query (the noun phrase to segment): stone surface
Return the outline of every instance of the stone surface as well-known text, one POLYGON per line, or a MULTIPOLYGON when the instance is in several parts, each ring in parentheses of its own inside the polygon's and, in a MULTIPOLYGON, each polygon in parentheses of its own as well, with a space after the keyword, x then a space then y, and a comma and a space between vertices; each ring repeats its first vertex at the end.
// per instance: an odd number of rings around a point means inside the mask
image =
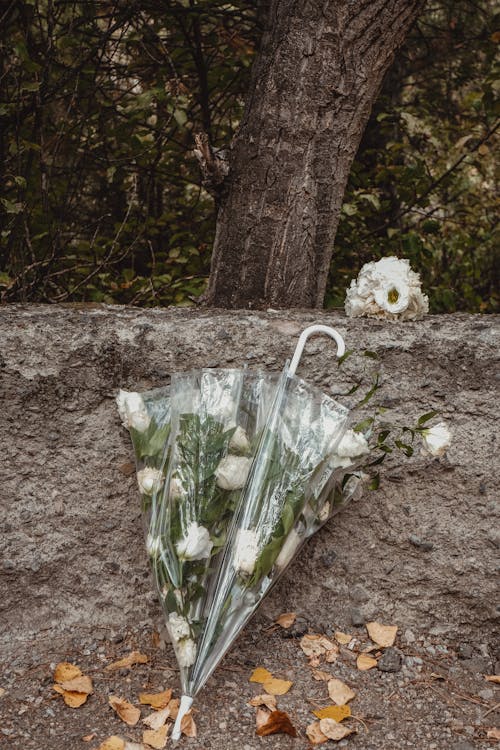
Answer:
MULTIPOLYGON (((356 351, 338 371, 332 346, 320 338, 309 341, 300 374, 350 406, 355 397, 343 397, 363 368, 381 370, 381 388, 376 396, 387 409, 383 417, 403 425, 414 424, 420 414, 435 408, 453 429, 453 443, 446 459, 429 459, 417 450, 411 460, 392 454, 382 466, 380 488, 354 501, 312 538, 230 652, 235 671, 216 670, 212 685, 220 685, 219 707, 224 721, 237 715, 245 728, 228 723, 232 746, 261 747, 261 739, 253 737, 252 712, 243 702, 234 703, 222 689, 227 678, 247 686, 249 664, 270 665, 283 676, 301 656, 296 640, 266 635, 275 617, 285 611, 305 612, 312 633, 315 623, 331 623, 333 629, 351 632, 350 610, 368 597, 369 618, 398 625, 401 635, 409 630, 417 643, 445 644, 452 656, 436 650, 435 660, 451 659, 461 643, 483 644, 480 657, 450 664, 450 674, 478 676, 477 690, 486 688, 483 677, 500 657, 495 651, 496 603, 492 562, 495 551, 495 498, 498 482, 498 318, 466 315, 429 316, 424 322, 388 325, 377 321, 349 320, 341 313, 148 310, 117 307, 8 306, 0 309, 0 386, 2 397, 0 484, 0 658, 9 668, 1 685, 9 689, 38 663, 43 710, 60 711, 59 703, 47 702, 50 695, 50 663, 71 656, 72 650, 91 663, 145 642, 154 629, 161 630, 161 617, 147 568, 135 478, 130 469, 133 455, 128 433, 121 427, 113 399, 119 387, 142 390, 167 383, 172 372, 204 366, 264 368, 277 371, 292 353, 300 330, 315 321, 336 326, 345 337, 348 348, 356 351), (411 535, 433 546, 425 550, 409 541, 411 535), (360 355, 365 348, 378 354, 378 361, 360 355)), ((363 697, 360 679, 374 691, 380 680, 401 680, 403 672, 357 675, 354 666, 353 679, 366 715, 386 715, 388 720, 357 746, 365 748, 456 747, 460 739, 455 730, 427 721, 414 725, 415 737, 398 728, 414 711, 413 703, 397 718, 397 701, 370 703, 369 690, 363 697), (395 740, 386 739, 392 721, 395 740)), ((201 743, 189 747, 220 747, 228 732, 217 731, 218 719, 201 743)), ((175 667, 170 646, 156 652, 164 676, 175 667)), ((208 687, 200 696, 200 711, 212 705, 208 687)), ((20 734, 10 747, 37 747, 20 734)), ((158 687, 152 672, 142 673, 142 683, 158 687)), ((408 700, 417 701, 425 694, 409 686, 408 700)), ((467 728, 476 726, 473 702, 470 707, 467 728)), ((479 725, 473 731, 481 748, 485 734, 479 725)), ((273 747, 291 747, 290 739, 278 738, 273 747)), ((77 746, 77 737, 68 735, 66 744, 77 746)), ((37 722, 54 721, 39 714, 37 722)), ((28 686, 25 695, 38 694, 28 686)))

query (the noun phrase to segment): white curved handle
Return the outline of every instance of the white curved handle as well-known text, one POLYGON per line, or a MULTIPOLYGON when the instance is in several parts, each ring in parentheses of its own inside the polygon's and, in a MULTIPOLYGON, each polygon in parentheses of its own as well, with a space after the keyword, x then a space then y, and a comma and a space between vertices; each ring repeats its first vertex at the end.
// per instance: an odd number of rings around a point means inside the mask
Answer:
POLYGON ((309 337, 317 333, 323 333, 327 335, 335 341, 337 345, 337 357, 342 357, 345 352, 345 344, 341 335, 333 328, 323 325, 317 324, 319 325, 313 325, 305 329, 300 336, 292 359, 290 364, 288 373, 291 378, 295 374, 306 342, 309 337))

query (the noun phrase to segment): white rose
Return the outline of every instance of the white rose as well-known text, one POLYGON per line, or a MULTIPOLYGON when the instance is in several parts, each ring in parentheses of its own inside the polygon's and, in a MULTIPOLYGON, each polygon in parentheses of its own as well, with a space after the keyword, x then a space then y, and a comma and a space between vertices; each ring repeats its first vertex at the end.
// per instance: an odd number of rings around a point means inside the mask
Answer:
POLYGON ((153 558, 156 558, 162 548, 160 537, 148 534, 146 541, 146 549, 149 556, 153 558))
POLYGON ((209 557, 213 546, 208 530, 204 527, 198 525, 195 521, 188 526, 186 535, 183 539, 176 543, 176 550, 179 557, 185 560, 200 560, 209 557))
POLYGON ((241 456, 229 455, 222 459, 215 471, 216 480, 219 487, 226 490, 237 490, 242 488, 245 484, 251 465, 251 459, 241 456))
POLYGON ((367 440, 361 432, 357 432, 352 429, 348 429, 344 434, 336 448, 336 455, 341 458, 353 458, 370 453, 370 449, 367 440))
POLYGON ((241 572, 250 575, 253 573, 259 552, 258 535, 254 530, 248 529, 239 529, 237 533, 235 551, 233 564, 237 572, 241 572))
POLYGON ((422 432, 423 446, 425 451, 436 457, 443 456, 451 444, 451 433, 445 422, 440 422, 434 426, 425 430, 422 432))
POLYGON ((151 495, 158 490, 163 478, 162 472, 152 467, 145 467, 137 473, 137 479, 139 487, 141 493, 147 495, 151 495))
POLYGON ((244 429, 240 426, 238 426, 233 434, 229 443, 229 450, 238 453, 244 454, 249 452, 250 448, 250 443, 246 433, 244 429))
POLYGON ((274 564, 280 569, 284 569, 291 561, 302 542, 302 539, 294 529, 292 529, 289 534, 274 564))
POLYGON ((168 617, 168 630, 173 641, 177 642, 182 639, 190 637, 191 633, 188 621, 182 616, 175 612, 171 612, 168 617))
POLYGON ((394 278, 383 282, 379 288, 374 291, 374 298, 376 303, 381 309, 393 314, 397 314, 406 310, 409 304, 410 296, 410 287, 405 281, 398 278, 394 278))
POLYGON ((132 428, 139 432, 144 432, 149 426, 151 420, 142 397, 139 393, 120 390, 116 399, 116 401, 122 423, 127 429, 132 428))
POLYGON ((188 668, 195 662, 196 656, 196 643, 190 638, 186 638, 176 643, 176 654, 179 665, 182 668, 188 668))

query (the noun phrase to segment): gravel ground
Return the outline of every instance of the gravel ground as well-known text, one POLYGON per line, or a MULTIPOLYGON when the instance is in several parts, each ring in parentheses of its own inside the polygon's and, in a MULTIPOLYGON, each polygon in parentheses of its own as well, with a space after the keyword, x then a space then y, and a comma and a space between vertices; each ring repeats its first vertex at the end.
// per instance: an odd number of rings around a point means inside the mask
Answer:
POLYGON ((118 387, 143 389, 167 383, 171 372, 199 366, 259 366, 278 371, 293 349, 302 327, 316 321, 336 326, 356 352, 338 373, 331 350, 312 340, 301 372, 328 392, 340 397, 368 361, 381 372, 380 400, 390 420, 406 423, 434 408, 453 428, 453 444, 446 458, 434 461, 418 454, 408 461, 392 457, 383 468, 380 488, 348 506, 310 541, 229 653, 197 700, 198 738, 182 740, 190 748, 306 748, 305 727, 314 719, 310 707, 329 703, 325 684, 314 680, 297 640, 272 624, 280 613, 293 610, 300 615, 298 631, 328 634, 339 628, 367 643, 364 622, 374 619, 399 626, 396 650, 385 654, 379 665, 399 670, 359 672, 348 648, 327 669, 356 690, 350 723, 358 732, 337 744, 354 748, 465 750, 496 747, 486 733, 498 724, 498 687, 483 678, 498 671, 497 563, 499 542, 496 499, 498 480, 498 317, 465 315, 431 316, 421 323, 389 325, 375 321, 348 321, 341 313, 301 312, 236 313, 226 311, 146 310, 106 307, 7 306, 0 311, 0 388, 3 395, 0 440, 4 451, 0 469, 0 746, 15 750, 95 749, 111 733, 139 741, 141 732, 122 723, 106 704, 111 692, 136 700, 140 690, 179 686, 170 647, 163 642, 160 612, 147 570, 129 437, 120 426, 113 399, 118 387), (297 740, 285 735, 256 737, 254 710, 245 703, 259 689, 247 680, 256 664, 294 682, 291 691, 277 700, 300 731, 297 740), (64 659, 76 663, 93 677, 95 692, 83 707, 71 710, 51 691, 53 666, 64 659), (136 648, 150 655, 150 663, 115 673, 103 672, 105 664, 136 648), (377 353, 375 363, 360 356, 364 348, 377 353))

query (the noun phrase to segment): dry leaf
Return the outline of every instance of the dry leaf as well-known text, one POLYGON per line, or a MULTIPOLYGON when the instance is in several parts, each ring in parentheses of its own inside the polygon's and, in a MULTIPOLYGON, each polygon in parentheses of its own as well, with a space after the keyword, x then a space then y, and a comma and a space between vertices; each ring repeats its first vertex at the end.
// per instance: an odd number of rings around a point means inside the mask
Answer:
POLYGON ((262 694, 256 696, 247 703, 252 706, 257 707, 264 705, 271 711, 275 710, 277 703, 275 695, 266 694, 262 694))
POLYGON ((289 628, 295 622, 297 614, 293 612, 283 613, 277 618, 276 623, 285 629, 289 628))
POLYGON ((93 693, 93 687, 91 678, 87 676, 82 675, 66 681, 62 682, 61 685, 64 691, 68 691, 89 694, 93 693))
POLYGON ((288 692, 292 686, 293 682, 276 678, 272 678, 263 683, 263 687, 265 691, 271 695, 282 695, 288 692))
POLYGON ((330 718, 320 719, 320 731, 329 739, 336 741, 342 740, 353 732, 352 729, 342 725, 330 718))
POLYGON ((331 705, 317 710, 313 711, 314 715, 320 719, 330 718, 337 722, 341 722, 342 720, 351 716, 351 711, 349 705, 331 705))
POLYGON ((489 676, 485 676, 485 680, 489 681, 493 683, 500 684, 500 675, 487 675, 489 676))
POLYGON ((157 694, 143 693, 139 693, 139 700, 140 704, 150 705, 153 708, 158 710, 167 707, 171 699, 172 695, 172 689, 168 689, 157 694))
POLYGON ((169 717, 175 720, 177 717, 180 701, 179 699, 173 699, 169 702, 168 706, 169 712, 170 712, 169 717))
POLYGON ((342 645, 346 645, 349 644, 352 639, 352 636, 341 631, 336 631, 334 635, 334 636, 338 643, 342 645))
POLYGON ((111 736, 102 742, 97 750, 124 750, 125 746, 125 743, 123 739, 117 736, 111 736))
POLYGON ((312 634, 314 635, 304 635, 300 642, 300 646, 307 657, 315 657, 320 656, 337 648, 336 645, 325 636, 312 634))
POLYGON ((363 653, 358 655, 356 663, 358 670, 362 671, 366 671, 371 669, 377 666, 377 660, 367 654, 363 653))
POLYGON ((311 744, 316 745, 321 744, 327 741, 328 739, 321 731, 320 726, 320 722, 316 721, 309 725, 306 729, 306 734, 311 744))
POLYGON ((89 742, 93 740, 97 734, 93 733, 92 734, 86 735, 81 738, 83 742, 89 742))
POLYGON ((161 710, 155 711, 148 716, 142 719, 142 722, 147 725, 150 729, 157 730, 165 724, 170 715, 170 709, 168 706, 161 710))
POLYGON ((323 671, 314 669, 312 673, 312 675, 315 680, 322 681, 327 681, 333 677, 330 673, 323 671))
POLYGON ((130 667, 138 663, 146 663, 149 661, 149 657, 137 651, 133 651, 127 656, 109 665, 105 669, 108 671, 116 670, 117 669, 130 667))
POLYGON ((390 647, 394 644, 398 628, 398 626, 384 625, 374 621, 366 624, 366 628, 369 636, 373 642, 383 648, 390 647))
POLYGON ((134 706, 125 699, 120 697, 111 695, 109 698, 109 704, 122 720, 129 726, 135 726, 139 720, 141 715, 140 709, 134 706))
POLYGON ((167 735, 169 726, 165 725, 156 730, 145 730, 143 733, 143 742, 149 745, 157 750, 161 750, 166 747, 167 741, 167 735))
POLYGON ((329 695, 333 702, 338 705, 343 705, 355 697, 355 692, 350 689, 347 685, 337 678, 334 678, 328 681, 328 689, 329 695))
POLYGON ((60 662, 56 667, 54 673, 54 680, 59 683, 71 680, 82 675, 82 673, 79 667, 70 663, 66 662, 60 662))
POLYGON ((147 750, 147 749, 143 743, 139 743, 128 741, 126 739, 124 750, 147 750))
POLYGON ((487 731, 487 738, 489 739, 500 740, 500 729, 496 728, 492 728, 487 731))
POLYGON ((197 731, 195 722, 191 712, 187 712, 184 716, 181 721, 181 731, 185 736, 190 737, 197 737, 197 731))
POLYGON ((255 715, 256 725, 256 732, 261 727, 267 723, 269 717, 271 712, 261 707, 257 707, 257 710, 255 715))
POLYGON ((278 733, 285 733, 293 737, 297 737, 297 732, 294 726, 293 726, 287 713, 279 710, 275 710, 268 714, 266 721, 262 723, 262 719, 260 720, 256 730, 257 735, 261 736, 265 736, 278 733))
POLYGON ((84 704, 88 698, 88 694, 83 692, 71 691, 64 690, 61 685, 53 685, 53 690, 62 695, 64 700, 65 704, 72 708, 77 708, 84 704))
POLYGON ((249 679, 250 682, 263 683, 273 678, 273 674, 266 669, 261 667, 257 667, 252 673, 249 679))
POLYGON ((330 663, 334 663, 337 659, 339 653, 339 649, 337 645, 335 644, 333 648, 329 650, 327 650, 325 654, 325 658, 326 662, 330 663))
POLYGON ((0 698, 6 693, 6 689, 4 688, 0 688, 0 698))

